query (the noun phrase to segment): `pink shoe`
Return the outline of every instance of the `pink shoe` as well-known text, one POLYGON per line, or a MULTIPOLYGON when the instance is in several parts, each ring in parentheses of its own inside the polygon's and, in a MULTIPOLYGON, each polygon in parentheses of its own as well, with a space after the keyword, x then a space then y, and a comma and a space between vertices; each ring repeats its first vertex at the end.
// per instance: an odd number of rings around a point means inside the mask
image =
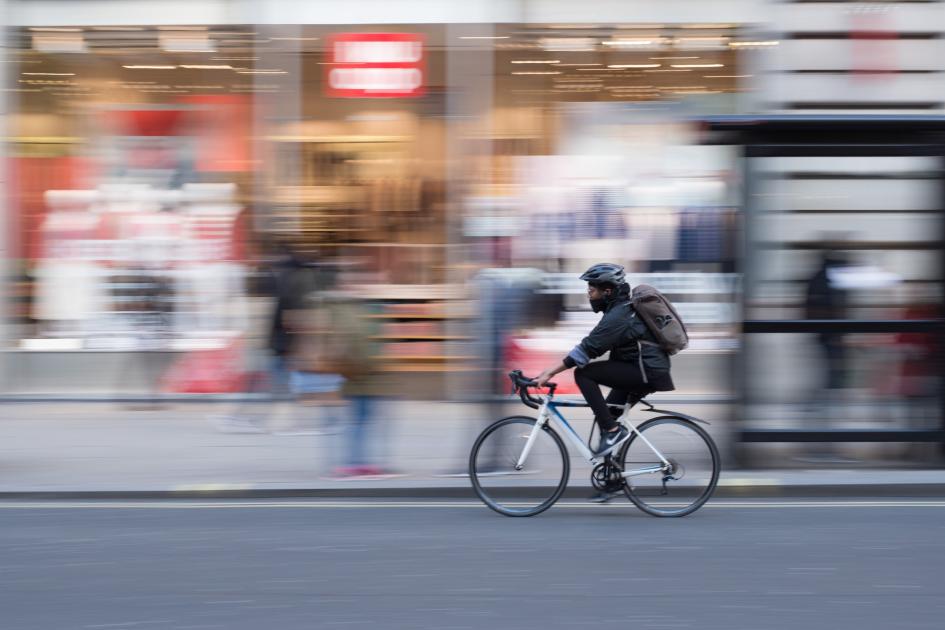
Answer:
POLYGON ((330 478, 340 480, 357 478, 363 474, 359 467, 344 466, 346 467, 337 467, 330 476, 330 478))
POLYGON ((384 470, 377 466, 367 465, 365 466, 361 466, 356 468, 359 475, 364 476, 378 476, 386 474, 384 470))
POLYGON ((378 480, 398 478, 404 476, 403 474, 391 471, 378 466, 362 466, 360 469, 360 474, 361 478, 378 480))

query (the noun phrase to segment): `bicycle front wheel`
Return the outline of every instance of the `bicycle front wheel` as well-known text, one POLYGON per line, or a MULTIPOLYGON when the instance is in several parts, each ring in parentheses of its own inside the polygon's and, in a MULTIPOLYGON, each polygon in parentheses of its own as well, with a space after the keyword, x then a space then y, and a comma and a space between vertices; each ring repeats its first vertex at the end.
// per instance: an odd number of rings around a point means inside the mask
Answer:
POLYGON ((650 515, 661 517, 681 517, 694 512, 710 498, 716 486, 720 471, 720 457, 715 443, 706 431, 691 421, 676 417, 662 417, 649 420, 640 425, 620 451, 617 459, 627 480, 624 489, 628 498, 639 508, 650 515))
POLYGON ((553 429, 546 425, 539 430, 523 464, 519 466, 520 459, 536 424, 536 419, 523 416, 513 416, 496 421, 482 432, 474 444, 470 455, 469 466, 470 480, 477 495, 488 507, 504 515, 518 517, 533 516, 547 509, 557 501, 563 493, 568 482, 570 467, 567 451, 561 439, 553 429))

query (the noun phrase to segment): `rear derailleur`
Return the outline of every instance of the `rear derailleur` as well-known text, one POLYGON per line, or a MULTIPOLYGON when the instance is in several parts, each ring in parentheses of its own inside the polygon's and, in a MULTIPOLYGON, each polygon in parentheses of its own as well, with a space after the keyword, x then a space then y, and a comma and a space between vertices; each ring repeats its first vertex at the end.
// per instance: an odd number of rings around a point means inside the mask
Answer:
POLYGON ((682 478, 682 470, 678 463, 671 459, 669 459, 667 465, 663 468, 661 496, 668 496, 667 481, 675 481, 682 478))

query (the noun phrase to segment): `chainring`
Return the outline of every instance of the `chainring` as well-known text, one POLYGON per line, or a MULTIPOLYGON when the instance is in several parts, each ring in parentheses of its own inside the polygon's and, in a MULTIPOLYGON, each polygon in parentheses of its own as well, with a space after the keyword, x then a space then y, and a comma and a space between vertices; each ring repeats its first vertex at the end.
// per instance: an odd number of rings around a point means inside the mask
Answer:
POLYGON ((600 491, 618 491, 624 484, 624 479, 619 468, 612 463, 604 462, 596 466, 593 470, 591 476, 591 482, 594 488, 600 491))

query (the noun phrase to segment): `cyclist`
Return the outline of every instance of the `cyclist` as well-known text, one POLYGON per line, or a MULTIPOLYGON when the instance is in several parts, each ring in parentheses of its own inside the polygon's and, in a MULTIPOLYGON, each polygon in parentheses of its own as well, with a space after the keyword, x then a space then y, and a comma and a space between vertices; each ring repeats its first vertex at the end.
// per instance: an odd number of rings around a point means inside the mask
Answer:
POLYGON ((617 422, 629 395, 642 396, 651 392, 674 390, 669 356, 657 344, 655 338, 642 319, 638 317, 630 301, 630 287, 626 280, 623 266, 611 263, 600 263, 592 266, 580 278, 588 283, 588 298, 594 312, 604 312, 600 322, 559 364, 542 372, 536 379, 540 387, 546 384, 554 375, 575 367, 574 379, 593 413, 602 435, 595 455, 603 456, 612 452, 629 437, 629 431, 617 422), (599 385, 610 387, 611 391, 605 400, 599 385), (591 362, 607 352, 611 353, 608 360, 591 362))

